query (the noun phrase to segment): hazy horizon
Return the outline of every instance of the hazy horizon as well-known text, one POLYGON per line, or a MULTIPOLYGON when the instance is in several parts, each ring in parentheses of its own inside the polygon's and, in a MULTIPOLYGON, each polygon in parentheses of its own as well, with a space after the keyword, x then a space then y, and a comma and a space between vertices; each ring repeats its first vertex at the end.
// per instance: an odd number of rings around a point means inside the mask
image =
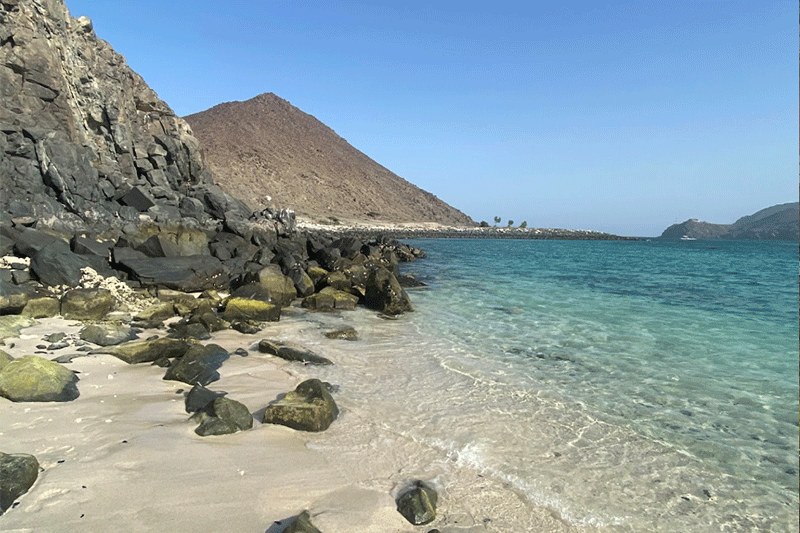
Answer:
POLYGON ((797 201, 798 91, 798 5, 787 2, 662 4, 571 2, 557 8, 532 2, 433 2, 226 3, 137 1, 126 3, 66 0, 72 16, 90 16, 97 35, 111 44, 177 114, 185 116, 227 101, 244 100, 271 91, 329 126, 351 144, 388 169, 480 221, 492 223, 495 215, 534 227, 588 229, 625 235, 656 236, 672 224, 694 218, 722 225, 776 204, 797 201))

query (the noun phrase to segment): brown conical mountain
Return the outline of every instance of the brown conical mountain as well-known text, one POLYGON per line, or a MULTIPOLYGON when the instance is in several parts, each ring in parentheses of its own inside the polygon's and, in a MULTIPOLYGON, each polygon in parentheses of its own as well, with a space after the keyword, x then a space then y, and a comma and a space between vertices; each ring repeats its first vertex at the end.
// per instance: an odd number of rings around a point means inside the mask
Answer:
POLYGON ((231 195, 244 201, 254 210, 268 206, 293 208, 300 215, 320 222, 332 217, 345 220, 395 222, 434 222, 447 225, 475 225, 468 216, 396 175, 353 147, 330 128, 272 93, 265 93, 243 102, 224 103, 202 112, 185 117, 203 146, 206 162, 213 172, 216 183, 231 195))

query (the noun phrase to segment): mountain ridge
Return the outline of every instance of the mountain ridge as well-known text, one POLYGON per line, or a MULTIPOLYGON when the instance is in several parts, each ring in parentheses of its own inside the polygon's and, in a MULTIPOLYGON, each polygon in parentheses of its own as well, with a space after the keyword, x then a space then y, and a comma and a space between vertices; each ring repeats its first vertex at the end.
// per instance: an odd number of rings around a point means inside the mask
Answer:
POLYGON ((207 110, 184 117, 203 147, 204 159, 214 174, 216 183, 228 193, 246 203, 255 210, 265 207, 291 207, 301 216, 319 221, 354 220, 401 222, 432 222, 445 225, 470 226, 475 224, 468 216, 390 171, 351 145, 331 128, 273 93, 263 93, 248 100, 222 103, 207 110))

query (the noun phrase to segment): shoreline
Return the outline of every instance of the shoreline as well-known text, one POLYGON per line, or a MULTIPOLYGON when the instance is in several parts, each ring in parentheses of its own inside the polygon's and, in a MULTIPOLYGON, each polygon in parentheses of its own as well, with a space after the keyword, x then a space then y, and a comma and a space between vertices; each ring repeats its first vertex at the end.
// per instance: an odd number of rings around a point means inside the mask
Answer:
POLYGON ((445 226, 433 223, 365 223, 352 221, 340 224, 321 224, 297 218, 297 229, 311 234, 319 234, 335 237, 348 237, 367 238, 380 235, 396 239, 443 238, 482 239, 520 239, 543 240, 601 240, 640 241, 649 239, 644 237, 621 236, 597 231, 576 229, 540 228, 471 227, 445 226))

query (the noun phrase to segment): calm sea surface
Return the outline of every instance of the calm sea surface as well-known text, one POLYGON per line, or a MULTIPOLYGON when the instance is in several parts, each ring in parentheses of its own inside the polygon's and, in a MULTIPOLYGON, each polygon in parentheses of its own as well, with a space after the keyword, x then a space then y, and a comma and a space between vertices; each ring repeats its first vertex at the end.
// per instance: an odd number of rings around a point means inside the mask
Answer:
MULTIPOLYGON (((350 349, 347 376, 332 368, 329 377, 342 383, 343 426, 371 432, 374 449, 395 434, 444 458, 433 474, 445 489, 456 468, 469 468, 497 481, 525 505, 547 510, 562 522, 583 531, 797 532, 798 516, 798 246, 797 242, 605 242, 498 240, 413 240, 429 257, 405 267, 430 287, 410 292, 416 311, 387 326, 373 316, 358 325, 365 333, 364 355, 350 349), (389 328, 405 330, 400 337, 389 328)), ((340 449, 355 446, 342 433, 340 449)), ((335 433, 319 447, 336 445, 335 433)))

